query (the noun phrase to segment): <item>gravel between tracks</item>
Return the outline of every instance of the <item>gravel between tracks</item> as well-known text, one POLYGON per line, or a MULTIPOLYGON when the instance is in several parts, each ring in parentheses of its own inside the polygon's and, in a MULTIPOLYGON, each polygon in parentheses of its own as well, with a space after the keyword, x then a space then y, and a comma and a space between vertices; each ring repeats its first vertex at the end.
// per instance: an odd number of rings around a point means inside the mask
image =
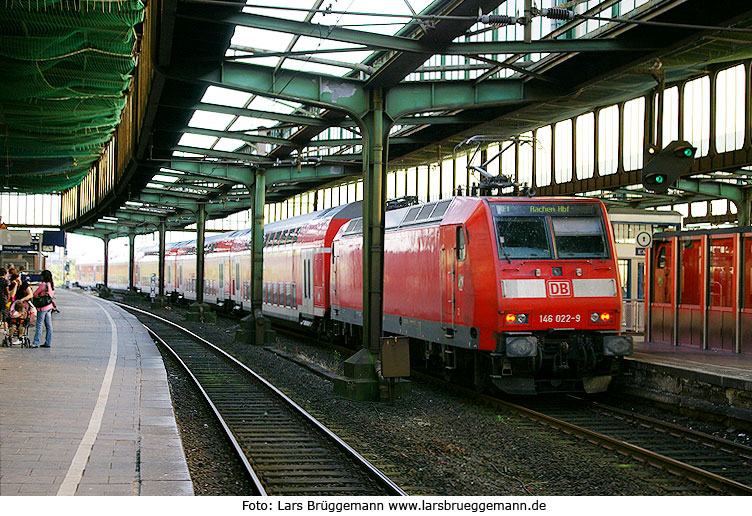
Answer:
MULTIPOLYGON (((266 378, 335 432, 410 494, 437 495, 709 495, 712 491, 618 454, 543 427, 511 413, 500 412, 414 381, 411 394, 394 404, 371 402, 354 402, 334 394, 331 383, 264 349, 233 342, 237 324, 221 319, 215 324, 190 323, 184 320, 182 308, 150 310, 192 330, 224 349, 266 378)), ((227 484, 237 481, 230 469, 217 473, 217 465, 229 462, 217 435, 209 437, 203 430, 203 416, 199 416, 195 405, 183 395, 173 397, 196 494, 248 494, 245 486, 227 484), (199 426, 187 422, 193 419, 199 420, 199 426)), ((277 346, 300 355, 331 370, 341 367, 341 360, 336 354, 280 335, 277 346)), ((171 390, 185 393, 185 386, 177 387, 175 375, 170 372, 171 390)))

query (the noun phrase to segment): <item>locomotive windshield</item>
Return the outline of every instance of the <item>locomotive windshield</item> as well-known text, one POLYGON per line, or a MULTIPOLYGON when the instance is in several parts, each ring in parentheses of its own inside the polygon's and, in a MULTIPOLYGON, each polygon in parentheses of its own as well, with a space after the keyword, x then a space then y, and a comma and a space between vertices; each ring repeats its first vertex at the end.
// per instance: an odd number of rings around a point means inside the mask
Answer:
POLYGON ((560 205, 531 203, 519 204, 493 204, 492 208, 498 241, 500 259, 542 259, 609 258, 609 253, 607 239, 600 211, 595 204, 582 204, 560 205))
POLYGON ((592 217, 552 217, 552 223, 558 258, 604 258, 608 257, 605 237, 600 218, 592 217))
POLYGON ((525 259, 538 258, 551 258, 551 251, 547 233, 545 217, 505 217, 496 219, 497 232, 500 242, 500 250, 505 258, 525 259))

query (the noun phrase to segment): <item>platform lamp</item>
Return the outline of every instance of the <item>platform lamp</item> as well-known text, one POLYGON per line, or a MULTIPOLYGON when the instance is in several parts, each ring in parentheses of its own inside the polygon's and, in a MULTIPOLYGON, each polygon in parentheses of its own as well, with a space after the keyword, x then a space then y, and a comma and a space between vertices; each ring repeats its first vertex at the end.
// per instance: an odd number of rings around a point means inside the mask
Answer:
POLYGON ((682 140, 676 140, 668 144, 664 149, 659 151, 653 144, 646 149, 645 158, 646 162, 642 170, 642 182, 645 189, 658 193, 665 193, 690 169, 694 162, 695 154, 697 149, 687 142, 682 140))

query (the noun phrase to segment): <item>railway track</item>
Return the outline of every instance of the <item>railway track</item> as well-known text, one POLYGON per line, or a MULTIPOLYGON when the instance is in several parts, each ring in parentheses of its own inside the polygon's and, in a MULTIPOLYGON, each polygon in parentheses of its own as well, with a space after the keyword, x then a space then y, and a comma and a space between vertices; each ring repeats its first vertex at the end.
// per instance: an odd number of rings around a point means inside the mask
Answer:
POLYGON ((123 303, 115 303, 137 316, 150 332, 179 362, 193 379, 219 420, 246 469, 259 494, 295 496, 318 495, 406 495, 399 487, 335 435, 267 381, 211 343, 172 322, 145 311, 123 303))
POLYGON ((752 448, 707 434, 638 414, 571 396, 545 397, 534 398, 517 404, 449 383, 436 377, 413 371, 412 376, 445 389, 451 389, 495 408, 508 410, 544 425, 610 449, 715 490, 736 495, 752 495, 752 448))

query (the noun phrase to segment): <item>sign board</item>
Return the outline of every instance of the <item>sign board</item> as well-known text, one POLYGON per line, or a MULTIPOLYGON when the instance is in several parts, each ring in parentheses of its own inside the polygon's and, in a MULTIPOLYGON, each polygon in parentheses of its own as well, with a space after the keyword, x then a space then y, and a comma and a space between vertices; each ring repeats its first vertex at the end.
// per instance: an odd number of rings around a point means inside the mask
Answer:
POLYGON ((647 247, 651 244, 652 240, 652 235, 647 232, 641 232, 636 235, 636 244, 642 247, 647 247))
POLYGON ((29 246, 32 242, 31 232, 27 230, 16 230, 0 229, 0 245, 17 246, 29 246))
POLYGON ((635 255, 638 256, 645 256, 646 254, 646 248, 642 247, 636 247, 635 250, 635 255))
POLYGON ((156 274, 152 272, 150 280, 150 297, 152 300, 155 299, 156 295, 156 274))
POLYGON ((54 252, 54 245, 43 245, 42 247, 42 251, 45 252, 54 252))

